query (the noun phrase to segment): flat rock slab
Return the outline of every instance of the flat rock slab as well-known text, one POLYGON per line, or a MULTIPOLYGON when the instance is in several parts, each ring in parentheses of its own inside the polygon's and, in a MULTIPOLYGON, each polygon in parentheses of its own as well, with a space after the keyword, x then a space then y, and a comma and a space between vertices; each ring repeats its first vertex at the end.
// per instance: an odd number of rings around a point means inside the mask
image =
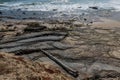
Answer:
POLYGON ((24 34, 20 36, 16 36, 13 38, 9 40, 4 41, 6 40, 2 41, 0 41, 0 44, 8 43, 17 41, 22 40, 28 39, 31 38, 40 37, 44 36, 42 37, 46 36, 44 37, 49 36, 66 36, 68 34, 64 32, 57 32, 49 31, 46 31, 42 32, 37 32, 39 33, 35 32, 37 33, 32 33, 24 34))

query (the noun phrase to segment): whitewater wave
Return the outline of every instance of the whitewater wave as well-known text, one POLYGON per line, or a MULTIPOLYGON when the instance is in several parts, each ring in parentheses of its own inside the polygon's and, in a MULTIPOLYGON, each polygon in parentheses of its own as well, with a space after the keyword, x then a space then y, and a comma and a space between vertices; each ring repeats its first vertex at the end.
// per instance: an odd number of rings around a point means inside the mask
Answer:
POLYGON ((5 0, 8 1, 3 3, 4 4, 0 4, 0 9, 18 9, 32 11, 50 11, 54 10, 59 11, 72 11, 80 9, 84 9, 82 10, 88 9, 89 6, 97 6, 101 8, 108 8, 106 9, 113 8, 119 10, 120 10, 120 0, 102 0, 104 1, 100 0, 102 1, 93 0, 89 1, 91 0, 73 0, 75 1, 71 0, 13 0, 9 1, 11 0, 5 0))
POLYGON ((118 10, 120 10, 120 0, 110 0, 108 6, 110 6, 116 8, 118 10))

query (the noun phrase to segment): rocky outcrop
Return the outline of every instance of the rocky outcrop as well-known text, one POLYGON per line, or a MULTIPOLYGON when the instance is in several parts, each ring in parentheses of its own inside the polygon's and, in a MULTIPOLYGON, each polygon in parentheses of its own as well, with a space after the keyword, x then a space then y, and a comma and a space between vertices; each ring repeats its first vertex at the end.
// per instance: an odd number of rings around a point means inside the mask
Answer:
MULTIPOLYGON (((3 32, 0 32, 1 36, 0 45, 0 51, 5 52, 10 52, 10 54, 15 54, 20 56, 24 56, 25 58, 29 58, 30 60, 39 61, 46 61, 54 63, 55 61, 49 58, 41 52, 41 49, 47 52, 51 55, 59 60, 73 71, 74 70, 79 72, 78 80, 80 79, 91 80, 105 80, 118 79, 119 80, 120 76, 118 76, 120 72, 120 45, 120 28, 118 27, 102 27, 88 26, 81 24, 83 23, 67 21, 66 22, 62 21, 50 21, 48 22, 39 22, 34 24, 34 25, 29 22, 19 23, 15 23, 14 25, 20 26, 13 31, 9 31, 9 28, 5 29, 7 31, 3 32), (47 26, 46 27, 45 29, 36 31, 39 25, 39 27, 43 26, 47 26), (34 29, 35 31, 25 31, 26 28, 29 29, 34 29), (16 34, 14 34, 19 32, 21 34, 17 35, 16 34), (26 26, 26 27, 22 27, 22 25, 26 26)), ((6 25, 10 25, 8 23, 8 21, 6 25)))

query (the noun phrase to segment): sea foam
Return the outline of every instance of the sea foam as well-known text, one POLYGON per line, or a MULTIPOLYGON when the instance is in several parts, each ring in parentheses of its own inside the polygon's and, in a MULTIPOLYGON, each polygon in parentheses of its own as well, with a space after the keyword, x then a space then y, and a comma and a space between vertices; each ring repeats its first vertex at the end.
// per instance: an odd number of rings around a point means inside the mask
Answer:
POLYGON ((113 8, 117 10, 120 10, 120 0, 14 0, 6 2, 5 2, 1 4, 0 5, 0 9, 18 9, 32 11, 54 11, 52 10, 57 11, 74 11, 82 9, 85 10, 89 8, 89 6, 97 6, 101 8, 108 9, 113 8))

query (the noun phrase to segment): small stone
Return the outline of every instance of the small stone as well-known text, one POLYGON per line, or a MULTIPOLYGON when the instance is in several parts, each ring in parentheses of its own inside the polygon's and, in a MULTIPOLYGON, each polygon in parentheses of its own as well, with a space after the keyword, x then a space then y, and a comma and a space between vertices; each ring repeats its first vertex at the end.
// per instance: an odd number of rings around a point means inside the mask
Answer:
POLYGON ((94 7, 89 7, 89 8, 97 10, 99 8, 96 6, 92 6, 94 7))
POLYGON ((57 9, 53 9, 53 11, 57 11, 57 9))
POLYGON ((118 51, 114 51, 111 53, 111 57, 112 56, 116 58, 119 58, 120 60, 120 50, 116 50, 118 51))

